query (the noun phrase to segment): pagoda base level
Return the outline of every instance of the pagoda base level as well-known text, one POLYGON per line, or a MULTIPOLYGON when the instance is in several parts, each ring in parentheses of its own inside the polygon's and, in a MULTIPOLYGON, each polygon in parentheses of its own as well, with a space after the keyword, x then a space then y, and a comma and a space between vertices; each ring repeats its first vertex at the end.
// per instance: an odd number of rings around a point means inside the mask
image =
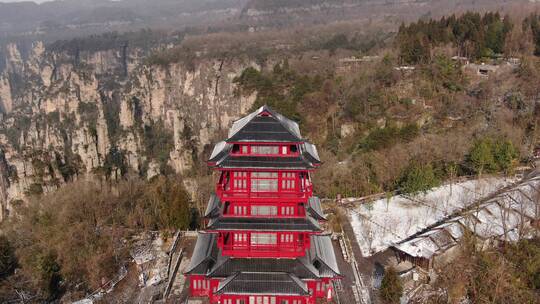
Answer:
POLYGON ((207 298, 210 303, 229 304, 304 304, 327 303, 333 303, 332 300, 328 300, 328 296, 334 297, 333 285, 332 283, 334 279, 330 278, 326 278, 315 280, 304 281, 308 290, 305 295, 283 294, 242 294, 214 293, 218 289, 222 280, 213 278, 209 278, 199 275, 191 275, 189 279, 190 293, 190 297, 207 298))
POLYGON ((317 299, 325 299, 325 297, 303 296, 272 295, 222 295, 218 296, 204 297, 199 296, 196 298, 207 298, 211 304, 309 304, 322 303, 326 302, 325 300, 317 302, 317 299))

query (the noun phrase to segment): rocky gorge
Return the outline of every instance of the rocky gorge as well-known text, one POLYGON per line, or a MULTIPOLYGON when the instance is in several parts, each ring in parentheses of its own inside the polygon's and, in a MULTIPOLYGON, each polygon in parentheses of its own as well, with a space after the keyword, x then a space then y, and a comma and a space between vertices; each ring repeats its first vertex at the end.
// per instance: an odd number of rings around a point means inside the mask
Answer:
POLYGON ((216 135, 226 130, 233 121, 252 106, 256 96, 238 96, 233 79, 249 66, 259 67, 249 58, 196 58, 190 63, 176 62, 165 65, 151 64, 144 60, 146 53, 141 49, 114 48, 105 50, 70 53, 49 50, 42 42, 35 42, 27 55, 23 55, 16 44, 9 44, 6 48, 5 68, 0 73, 0 186, 1 218, 5 218, 16 204, 24 201, 26 196, 50 191, 77 179, 116 179, 128 173, 148 178, 165 171, 181 174, 189 191, 189 172, 203 153, 208 150, 216 135))

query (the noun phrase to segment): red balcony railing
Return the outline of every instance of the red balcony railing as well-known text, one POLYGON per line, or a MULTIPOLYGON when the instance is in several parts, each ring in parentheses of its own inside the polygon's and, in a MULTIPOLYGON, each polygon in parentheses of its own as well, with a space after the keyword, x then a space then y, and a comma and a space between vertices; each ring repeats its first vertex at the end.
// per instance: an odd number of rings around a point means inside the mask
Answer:
POLYGON ((287 246, 282 244, 278 245, 249 245, 245 246, 239 245, 228 245, 226 244, 222 246, 223 254, 226 255, 238 257, 297 257, 304 256, 306 250, 305 246, 300 245, 294 246, 287 246))
POLYGON ((310 185, 299 191, 277 190, 279 191, 252 191, 249 189, 245 190, 239 189, 230 189, 228 183, 218 183, 216 186, 216 194, 224 199, 231 198, 244 198, 248 199, 259 198, 268 198, 301 199, 306 199, 311 196, 314 188, 310 185))

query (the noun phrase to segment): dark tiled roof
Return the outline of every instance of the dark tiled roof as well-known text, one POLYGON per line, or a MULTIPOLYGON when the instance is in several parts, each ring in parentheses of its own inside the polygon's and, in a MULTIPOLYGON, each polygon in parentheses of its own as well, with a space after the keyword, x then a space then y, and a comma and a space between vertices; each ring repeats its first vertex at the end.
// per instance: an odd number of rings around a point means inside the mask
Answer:
POLYGON ((216 234, 207 234, 199 233, 197 240, 191 259, 190 264, 184 273, 189 274, 206 274, 207 270, 212 267, 215 263, 218 256, 218 250, 216 242, 216 234))
POLYGON ((321 236, 312 236, 311 241, 311 245, 305 257, 302 257, 305 263, 308 263, 316 268, 318 272, 320 277, 330 277, 339 276, 340 274, 330 236, 323 235, 321 236))
POLYGON ((309 216, 305 218, 278 218, 274 217, 270 218, 257 218, 235 217, 224 217, 213 218, 209 223, 207 230, 257 230, 280 231, 284 230, 291 231, 321 231, 321 227, 316 220, 309 216))
POLYGON ((221 256, 212 269, 207 273, 212 277, 226 277, 237 272, 287 272, 293 274, 298 277, 304 279, 314 279, 318 277, 318 271, 313 266, 307 265, 298 259, 287 259, 265 258, 238 258, 221 256))
POLYGON ((320 164, 321 162, 316 146, 308 142, 305 142, 301 147, 303 153, 302 154, 311 162, 315 164, 320 164))
POLYGON ((199 234, 199 235, 190 264, 185 273, 206 275, 210 277, 224 278, 239 272, 260 272, 283 273, 289 273, 301 279, 313 279, 321 277, 334 277, 340 275, 330 238, 329 236, 311 236, 311 246, 304 257, 294 259, 264 258, 238 258, 223 256, 218 249, 215 235, 211 234, 199 234))
POLYGON ((313 217, 318 220, 326 220, 326 218, 322 209, 321 202, 319 198, 319 197, 314 196, 309 199, 308 204, 308 210, 313 217))
POLYGON ((220 200, 218 196, 214 194, 212 194, 210 198, 205 212, 204 217, 209 218, 214 217, 219 215, 220 211, 221 204, 220 200))
POLYGON ((314 164, 301 155, 294 157, 287 157, 255 156, 240 156, 226 155, 221 160, 217 161, 216 166, 222 168, 266 168, 289 169, 309 169, 314 168, 314 164))
POLYGON ((227 142, 250 141, 292 142, 297 142, 302 140, 299 128, 297 123, 272 110, 272 109, 267 106, 263 106, 256 111, 236 121, 231 128, 227 142), (260 116, 260 114, 266 112, 271 116, 260 116))
POLYGON ((287 273, 250 272, 241 272, 232 275, 220 283, 216 292, 218 294, 265 294, 288 295, 309 295, 306 283, 303 282, 294 275, 287 273))
POLYGON ((208 161, 211 162, 216 162, 222 159, 227 155, 229 154, 232 149, 233 145, 232 144, 228 144, 224 141, 221 141, 216 144, 208 161))

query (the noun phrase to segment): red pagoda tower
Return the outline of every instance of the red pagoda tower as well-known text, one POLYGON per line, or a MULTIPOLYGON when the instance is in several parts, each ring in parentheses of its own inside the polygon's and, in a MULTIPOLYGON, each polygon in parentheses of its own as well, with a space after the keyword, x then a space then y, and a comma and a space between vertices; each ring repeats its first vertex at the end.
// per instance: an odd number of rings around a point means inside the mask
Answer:
POLYGON ((216 194, 210 198, 205 214, 207 221, 206 231, 200 233, 186 275, 189 282, 191 297, 209 297, 210 303, 231 304, 314 304, 317 298, 332 298, 332 281, 340 276, 330 237, 322 234, 321 222, 326 220, 321 208, 320 200, 314 196, 310 175, 321 163, 315 146, 303 139, 297 123, 288 119, 264 105, 256 111, 234 123, 226 140, 216 144, 208 164, 220 173, 216 188, 216 194))

